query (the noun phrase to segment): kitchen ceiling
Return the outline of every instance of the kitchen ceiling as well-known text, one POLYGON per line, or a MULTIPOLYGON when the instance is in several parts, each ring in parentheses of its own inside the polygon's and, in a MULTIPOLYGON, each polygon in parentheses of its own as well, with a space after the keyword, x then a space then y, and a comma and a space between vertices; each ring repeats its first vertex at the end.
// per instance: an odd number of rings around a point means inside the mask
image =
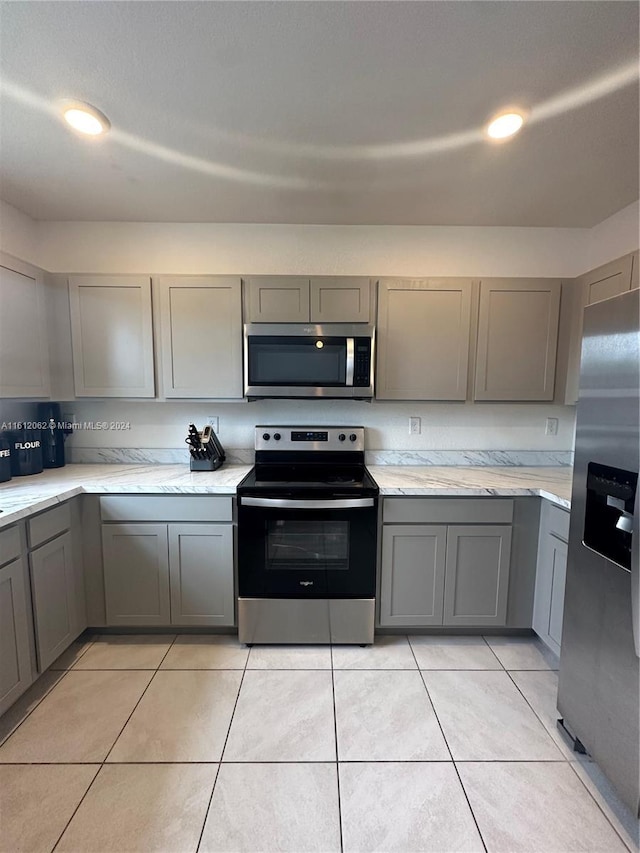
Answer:
POLYGON ((2 83, 0 134, 0 197, 37 219, 348 224, 565 226, 590 227, 638 198, 638 4, 634 2, 556 2, 0 2, 0 68, 2 83), (64 97, 91 102, 108 116, 113 128, 103 139, 82 139, 63 124, 54 104, 64 97), (530 110, 529 122, 514 139, 498 144, 485 141, 480 130, 496 112, 511 105, 530 110))

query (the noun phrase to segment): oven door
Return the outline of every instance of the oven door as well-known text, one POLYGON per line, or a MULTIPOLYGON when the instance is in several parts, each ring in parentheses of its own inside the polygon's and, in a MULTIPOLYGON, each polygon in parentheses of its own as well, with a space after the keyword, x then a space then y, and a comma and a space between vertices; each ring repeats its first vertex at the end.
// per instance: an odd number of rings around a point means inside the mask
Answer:
POLYGON ((241 597, 291 598, 371 598, 375 596, 377 519, 376 499, 371 498, 307 499, 242 496, 239 500, 238 515, 239 547, 239 592, 241 597))

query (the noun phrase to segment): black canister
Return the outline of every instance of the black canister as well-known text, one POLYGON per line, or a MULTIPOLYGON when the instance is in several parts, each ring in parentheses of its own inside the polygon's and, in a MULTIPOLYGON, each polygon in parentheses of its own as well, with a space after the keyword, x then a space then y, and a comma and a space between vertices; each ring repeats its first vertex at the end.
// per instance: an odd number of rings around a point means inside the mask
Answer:
POLYGON ((5 482, 10 480, 12 476, 11 467, 11 443, 5 434, 0 433, 0 483, 5 482))
POLYGON ((37 419, 42 425, 41 436, 43 464, 44 468, 58 468, 65 466, 65 450, 64 443, 65 435, 62 420, 61 407, 59 403, 40 403, 37 408, 37 419))
POLYGON ((13 476, 23 476, 41 473, 43 469, 43 462, 40 430, 21 429, 11 431, 6 434, 10 442, 11 472, 13 476))

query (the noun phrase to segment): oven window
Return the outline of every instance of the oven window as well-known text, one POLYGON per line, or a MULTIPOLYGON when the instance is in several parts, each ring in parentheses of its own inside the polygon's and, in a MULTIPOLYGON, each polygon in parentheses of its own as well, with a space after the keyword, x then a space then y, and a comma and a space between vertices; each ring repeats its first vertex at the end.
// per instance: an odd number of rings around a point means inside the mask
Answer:
POLYGON ((266 570, 349 570, 349 521, 275 520, 266 522, 266 570))
POLYGON ((346 344, 344 338, 305 339, 300 337, 249 337, 249 385, 322 386, 340 386, 346 383, 346 344), (323 343, 320 348, 316 343, 323 343))

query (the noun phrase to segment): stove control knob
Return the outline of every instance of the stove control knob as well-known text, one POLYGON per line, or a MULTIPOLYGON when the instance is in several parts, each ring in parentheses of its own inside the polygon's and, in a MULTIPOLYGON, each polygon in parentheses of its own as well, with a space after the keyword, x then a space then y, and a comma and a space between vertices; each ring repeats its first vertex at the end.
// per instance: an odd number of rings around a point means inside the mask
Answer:
POLYGON ((281 438, 281 434, 276 432, 273 437, 274 437, 274 440, 279 441, 281 438))
POLYGON ((350 434, 349 438, 351 442, 355 442, 357 439, 357 437, 355 433, 351 433, 353 434, 350 434))
POLYGON ((271 437, 269 433, 264 433, 262 437, 263 439, 263 440, 267 441, 270 440, 270 436, 271 437))
POLYGON ((346 436, 344 433, 340 433, 338 436, 338 438, 340 442, 344 442, 346 438, 346 436))

